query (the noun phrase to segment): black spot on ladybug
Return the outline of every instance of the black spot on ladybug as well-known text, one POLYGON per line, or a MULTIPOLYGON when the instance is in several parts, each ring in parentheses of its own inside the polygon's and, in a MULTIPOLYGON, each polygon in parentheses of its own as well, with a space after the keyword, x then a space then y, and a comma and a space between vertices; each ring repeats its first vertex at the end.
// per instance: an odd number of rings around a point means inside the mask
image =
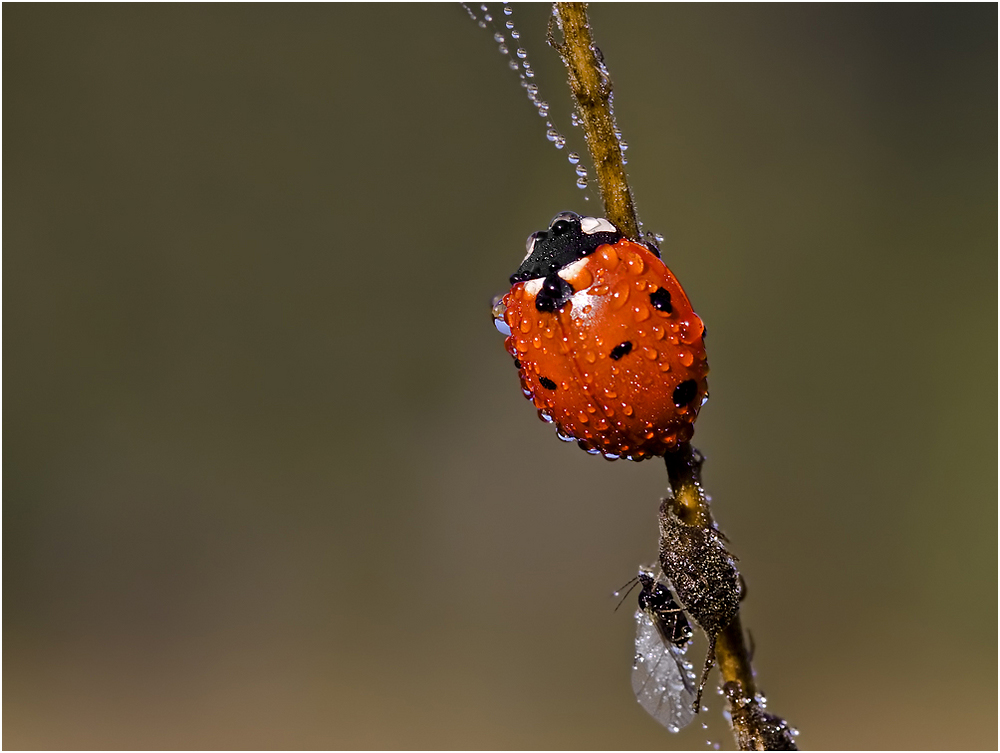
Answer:
POLYGON ((539 380, 540 384, 547 389, 551 390, 555 390, 557 388, 557 384, 549 378, 540 375, 539 380))
POLYGON ((514 364, 517 369, 521 369, 521 363, 519 359, 515 358, 514 360, 514 364))
POLYGON ((703 325, 702 339, 704 340, 707 336, 707 327, 704 327, 703 325))
POLYGON ((697 384, 695 380, 686 380, 678 385, 673 392, 673 402, 679 407, 688 404, 695 396, 697 392, 697 384))
POLYGON ((632 351, 633 346, 631 342, 626 341, 614 347, 610 354, 610 358, 617 361, 632 351))
POLYGON ((649 295, 653 307, 660 311, 668 313, 672 313, 671 295, 665 288, 659 288, 649 295))
POLYGON ((536 296, 535 303, 536 309, 543 312, 553 312, 561 308, 575 292, 571 284, 554 272, 545 278, 541 289, 536 296))

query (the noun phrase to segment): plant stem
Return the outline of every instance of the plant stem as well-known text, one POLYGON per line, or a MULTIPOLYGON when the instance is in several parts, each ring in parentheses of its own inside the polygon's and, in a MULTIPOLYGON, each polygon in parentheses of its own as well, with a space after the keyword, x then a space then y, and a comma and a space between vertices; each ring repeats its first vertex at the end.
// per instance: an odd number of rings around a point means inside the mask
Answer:
POLYGON ((599 50, 593 42, 585 3, 558 2, 550 22, 548 41, 560 54, 568 72, 569 85, 580 117, 600 188, 605 209, 605 217, 614 224, 630 239, 639 241, 639 225, 631 192, 628 185, 611 106, 613 87, 599 50), (557 24, 564 34, 561 44, 555 37, 553 23, 557 24))
MULTIPOLYGON (((559 54, 567 70, 569 87, 573 95, 600 186, 606 217, 630 239, 640 241, 637 215, 625 172, 611 105, 613 86, 601 53, 593 41, 586 2, 555 2, 547 40, 559 54), (554 25, 562 31, 562 41, 556 39, 554 25)), ((780 718, 764 713, 758 702, 753 670, 738 613, 718 636, 715 648, 716 659, 729 701, 734 735, 741 749, 795 749, 790 729, 780 718)), ((715 528, 708 497, 701 484, 702 455, 686 442, 665 458, 678 515, 685 524, 715 528)))

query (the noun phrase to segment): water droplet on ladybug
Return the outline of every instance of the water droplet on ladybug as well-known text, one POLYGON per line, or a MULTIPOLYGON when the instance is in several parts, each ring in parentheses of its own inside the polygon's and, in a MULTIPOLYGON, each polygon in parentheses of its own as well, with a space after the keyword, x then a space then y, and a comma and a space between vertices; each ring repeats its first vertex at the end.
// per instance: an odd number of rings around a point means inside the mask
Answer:
POLYGON ((627 268, 629 272, 635 275, 641 274, 646 270, 646 265, 643 259, 636 254, 630 254, 626 261, 627 268))
POLYGON ((612 300, 610 303, 611 310, 617 310, 622 308, 627 303, 631 287, 625 280, 621 284, 617 284, 612 294, 612 300))
POLYGON ((678 359, 683 366, 688 367, 692 366, 694 362, 693 354, 689 351, 685 350, 678 351, 678 359))
POLYGON ((647 320, 650 316, 650 312, 648 307, 640 306, 636 306, 634 310, 635 317, 634 317, 637 322, 641 322, 647 320))
POLYGON ((642 352, 644 357, 651 361, 656 359, 658 356, 658 352, 654 349, 646 347, 643 347, 642 352))

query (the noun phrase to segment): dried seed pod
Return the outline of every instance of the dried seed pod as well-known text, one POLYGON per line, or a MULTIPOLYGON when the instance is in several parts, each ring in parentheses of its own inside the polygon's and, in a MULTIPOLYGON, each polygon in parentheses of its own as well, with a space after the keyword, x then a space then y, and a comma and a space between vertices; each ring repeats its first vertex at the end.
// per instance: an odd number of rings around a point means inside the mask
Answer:
POLYGON ((673 510, 672 500, 664 500, 660 510, 660 560, 662 569, 688 613, 706 633, 718 635, 738 613, 743 593, 742 579, 736 566, 735 559, 724 547, 721 534, 714 528, 706 528, 684 524, 673 510))
POLYGON ((660 509, 660 561, 663 572, 673 586, 676 595, 688 613, 705 632, 709 640, 709 649, 696 701, 696 708, 700 708, 700 700, 708 673, 715 661, 715 642, 718 635, 737 615, 744 591, 743 582, 733 557, 723 545, 722 536, 715 528, 684 524, 675 512, 672 499, 664 499, 660 509))

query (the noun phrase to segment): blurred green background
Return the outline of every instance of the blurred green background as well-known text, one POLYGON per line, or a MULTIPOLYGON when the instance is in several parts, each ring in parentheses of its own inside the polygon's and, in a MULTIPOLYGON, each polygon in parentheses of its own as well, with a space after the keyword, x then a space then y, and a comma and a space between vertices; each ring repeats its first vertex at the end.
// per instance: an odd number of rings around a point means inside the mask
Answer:
MULTIPOLYGON (((634 602, 615 613, 611 592, 656 555, 656 508, 666 482, 662 463, 609 463, 560 442, 524 399, 488 307, 522 258, 524 238, 563 209, 595 213, 492 40, 458 5, 9 5, 4 13, 4 704, 6 748, 706 748, 706 740, 732 746, 714 693, 705 723, 671 737, 638 707, 630 690, 634 602)), ((756 672, 774 710, 798 727, 803 748, 995 748, 997 744, 996 542, 997 7, 992 5, 597 5, 591 10, 596 36, 611 69, 639 210, 708 326, 712 395, 696 430, 717 515, 750 586, 743 617, 756 642, 756 672)), ((514 14, 555 121, 582 153, 558 59, 543 43, 547 5, 515 9, 514 14)))

